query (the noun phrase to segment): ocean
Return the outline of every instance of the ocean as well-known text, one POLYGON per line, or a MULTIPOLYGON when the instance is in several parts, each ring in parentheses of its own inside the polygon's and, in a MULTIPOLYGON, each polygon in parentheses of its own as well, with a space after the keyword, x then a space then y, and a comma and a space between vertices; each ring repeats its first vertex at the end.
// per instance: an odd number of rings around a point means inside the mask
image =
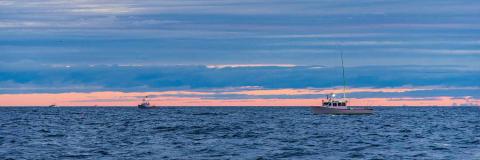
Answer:
POLYGON ((178 107, 144 110, 131 107, 74 107, 62 108, 20 107, 0 107, 0 159, 480 159, 480 107, 375 107, 375 114, 351 116, 337 115, 313 115, 308 107, 178 107))

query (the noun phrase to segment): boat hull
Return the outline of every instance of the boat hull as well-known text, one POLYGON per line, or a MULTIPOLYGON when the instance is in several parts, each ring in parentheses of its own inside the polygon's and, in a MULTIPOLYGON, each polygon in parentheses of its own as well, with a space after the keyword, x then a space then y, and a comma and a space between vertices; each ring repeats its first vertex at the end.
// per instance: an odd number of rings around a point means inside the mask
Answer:
POLYGON ((373 114, 373 109, 365 108, 354 107, 342 108, 325 107, 321 106, 313 106, 315 107, 311 107, 314 114, 327 114, 346 115, 356 115, 369 114, 373 114))
POLYGON ((140 109, 155 109, 158 107, 154 106, 151 106, 141 105, 136 106, 140 109))

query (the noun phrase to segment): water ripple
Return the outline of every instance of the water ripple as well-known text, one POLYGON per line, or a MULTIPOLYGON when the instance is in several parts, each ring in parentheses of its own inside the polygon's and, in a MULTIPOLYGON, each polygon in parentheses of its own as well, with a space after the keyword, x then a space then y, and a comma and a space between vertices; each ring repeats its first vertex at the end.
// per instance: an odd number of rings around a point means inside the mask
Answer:
POLYGON ((165 108, 154 110, 141 110, 134 108, 0 108, 0 159, 480 159, 480 153, 480 109, 472 107, 428 108, 424 107, 402 108, 376 108, 376 114, 367 116, 346 116, 314 115, 310 113, 310 109, 301 107, 296 108, 224 107, 206 108, 202 107, 187 107, 183 108, 165 108))

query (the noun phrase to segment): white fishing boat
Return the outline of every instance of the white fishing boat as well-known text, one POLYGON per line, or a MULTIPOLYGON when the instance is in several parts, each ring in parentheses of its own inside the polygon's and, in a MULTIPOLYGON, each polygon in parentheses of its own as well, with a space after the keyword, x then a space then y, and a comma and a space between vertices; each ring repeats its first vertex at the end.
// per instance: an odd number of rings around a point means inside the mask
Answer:
POLYGON ((147 95, 144 99, 143 97, 142 103, 137 106, 138 108, 143 109, 149 109, 156 108, 156 106, 151 105, 148 99, 148 97, 147 95))
POLYGON ((337 99, 335 98, 335 94, 331 94, 331 96, 327 96, 327 101, 323 100, 322 102, 322 106, 315 106, 311 107, 314 114, 343 114, 347 115, 364 114, 373 114, 373 109, 364 107, 356 107, 348 106, 348 100, 341 98, 343 99, 337 99))
POLYGON ((341 53, 342 70, 343 84, 343 98, 339 99, 337 99, 335 94, 333 94, 327 95, 326 100, 322 100, 322 105, 320 106, 312 106, 312 112, 316 114, 331 114, 350 115, 369 114, 373 114, 373 109, 364 107, 356 107, 348 106, 348 100, 346 97, 346 88, 345 71, 343 61, 343 53, 341 53))

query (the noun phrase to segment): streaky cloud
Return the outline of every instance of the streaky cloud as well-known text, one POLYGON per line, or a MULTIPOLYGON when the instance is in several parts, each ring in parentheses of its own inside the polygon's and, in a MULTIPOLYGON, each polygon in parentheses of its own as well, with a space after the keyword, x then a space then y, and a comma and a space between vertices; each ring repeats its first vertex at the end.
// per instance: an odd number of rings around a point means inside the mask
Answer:
MULTIPOLYGON (((153 91, 175 89, 187 89, 220 88, 254 86, 270 89, 292 88, 296 89, 307 88, 324 88, 341 86, 341 68, 337 67, 315 66, 251 66, 221 67, 210 67, 203 65, 146 66, 142 65, 70 65, 66 64, 55 66, 36 66, 34 70, 29 67, 18 69, 14 66, 23 64, 11 64, 0 68, 0 84, 5 88, 12 88, 2 90, 3 93, 62 92, 83 91, 153 91), (24 88, 19 90, 14 89, 17 87, 24 88), (48 88, 54 84, 55 88, 48 88)), ((416 66, 365 66, 347 67, 347 85, 355 88, 368 87, 380 88, 412 86, 412 87, 427 86, 466 87, 476 87, 480 86, 477 80, 480 75, 479 70, 460 66, 416 66)))

